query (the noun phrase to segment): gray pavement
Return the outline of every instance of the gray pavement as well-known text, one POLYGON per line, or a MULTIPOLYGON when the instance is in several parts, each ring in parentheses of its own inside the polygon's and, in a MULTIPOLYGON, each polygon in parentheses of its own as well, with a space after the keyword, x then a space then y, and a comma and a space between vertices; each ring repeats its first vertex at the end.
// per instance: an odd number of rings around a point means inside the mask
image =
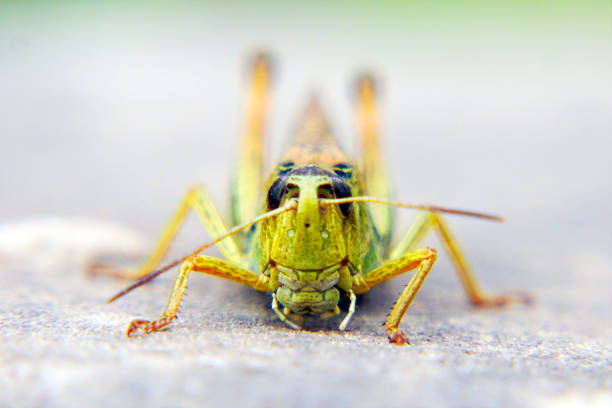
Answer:
MULTIPOLYGON (((173 276, 164 277, 108 306, 103 301, 126 284, 108 278, 87 278, 83 273, 83 248, 89 240, 98 246, 87 254, 116 251, 128 233, 106 224, 87 222, 90 233, 83 233, 78 219, 63 224, 57 219, 54 231, 42 220, 50 237, 62 231, 75 239, 55 247, 51 239, 14 248, 13 256, 4 253, 0 312, 2 328, 0 378, 1 406, 102 406, 108 404, 162 406, 322 406, 338 401, 351 406, 428 406, 435 405, 458 406, 608 406, 612 397, 612 355, 609 288, 591 281, 574 281, 569 286, 550 283, 539 286, 513 275, 496 283, 496 287, 514 288, 521 282, 537 297, 534 305, 491 311, 475 310, 467 304, 448 265, 436 268, 402 323, 413 345, 402 347, 388 345, 381 323, 406 279, 378 288, 360 299, 356 315, 345 334, 336 330, 339 318, 325 323, 307 321, 306 330, 297 332, 285 327, 269 308, 270 298, 240 285, 198 275, 192 275, 180 317, 171 330, 142 338, 127 338, 123 335, 131 318, 157 318, 166 301, 173 276), (36 258, 32 253, 39 253, 47 262, 35 266, 36 258), (109 240, 115 230, 116 240, 109 240)), ((122 248, 139 248, 135 237, 122 248)), ((11 228, 24 236, 23 224, 11 228)), ((1 232, 11 234, 6 225, 1 232)))
MULTIPOLYGON (((420 6, 412 3, 394 8, 299 6, 291 10, 268 2, 260 6, 145 5, 5 2, 0 5, 0 338, 0 406, 290 406, 612 406, 612 97, 612 22, 609 2, 570 2, 532 7, 526 2, 495 6, 420 6), (382 76, 382 119, 391 172, 399 199, 498 213, 508 219, 505 225, 452 217, 451 224, 474 265, 482 285, 494 293, 522 288, 534 294, 535 305, 494 311, 474 310, 466 301, 448 259, 442 254, 402 324, 413 345, 399 348, 387 344, 381 323, 409 276, 399 278, 362 298, 347 333, 336 331, 337 319, 324 324, 309 322, 305 331, 287 330, 269 308, 269 299, 236 284, 193 275, 179 320, 168 332, 131 340, 123 335, 131 318, 155 318, 164 308, 175 271, 109 306, 103 302, 126 284, 108 278, 85 278, 82 266, 94 255, 118 253, 135 260, 145 254, 188 186, 204 182, 223 210, 243 105, 245 54, 263 46, 275 52, 278 62, 270 125, 271 162, 277 156, 309 92, 317 89, 333 126, 350 152, 354 150, 354 123, 349 87, 353 74, 367 67, 382 76)), ((196 221, 190 218, 170 257, 186 253, 208 239, 196 221)), ((406 229, 414 213, 399 212, 398 234, 406 229)), ((423 245, 441 246, 432 238, 423 245)))

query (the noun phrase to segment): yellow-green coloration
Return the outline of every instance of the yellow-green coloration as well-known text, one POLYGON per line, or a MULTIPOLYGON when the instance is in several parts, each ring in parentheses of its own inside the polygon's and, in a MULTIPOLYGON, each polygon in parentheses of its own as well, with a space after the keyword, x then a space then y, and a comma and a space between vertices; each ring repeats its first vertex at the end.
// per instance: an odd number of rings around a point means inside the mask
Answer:
POLYGON ((358 80, 357 113, 362 158, 358 164, 349 160, 340 148, 316 100, 310 102, 294 138, 282 159, 266 180, 262 175, 264 126, 269 92, 268 58, 259 55, 254 61, 247 107, 246 125, 233 184, 231 218, 235 227, 228 230, 203 188, 194 188, 189 192, 165 231, 152 255, 142 267, 132 270, 114 270, 116 275, 140 277, 139 281, 110 300, 114 300, 136 287, 147 282, 179 262, 173 263, 158 271, 152 272, 162 259, 189 210, 194 209, 209 233, 218 238, 185 257, 162 317, 154 321, 133 320, 128 329, 127 336, 158 331, 169 325, 176 316, 190 272, 200 272, 232 280, 271 294, 271 307, 278 317, 290 327, 298 329, 305 314, 326 318, 342 313, 338 306, 341 296, 350 298, 349 310, 339 326, 341 331, 346 328, 355 309, 356 294, 364 293, 377 284, 409 271, 416 272, 397 300, 385 324, 389 340, 396 344, 408 343, 399 327, 402 318, 436 260, 436 251, 432 249, 416 249, 418 244, 429 230, 436 230, 453 261, 465 290, 473 304, 480 306, 502 306, 511 302, 527 302, 527 296, 487 296, 480 289, 466 259, 439 213, 452 213, 492 219, 497 217, 463 211, 390 202, 391 190, 380 145, 375 87, 372 79, 366 75, 358 80), (426 210, 399 243, 392 249, 392 205, 426 210), (200 251, 216 243, 225 259, 199 255, 200 251))

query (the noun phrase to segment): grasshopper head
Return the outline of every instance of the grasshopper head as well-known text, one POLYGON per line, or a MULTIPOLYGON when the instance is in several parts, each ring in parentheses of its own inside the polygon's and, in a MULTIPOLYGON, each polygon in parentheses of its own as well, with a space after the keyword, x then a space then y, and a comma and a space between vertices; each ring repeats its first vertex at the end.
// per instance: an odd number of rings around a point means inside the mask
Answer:
POLYGON ((345 234, 345 225, 352 214, 352 203, 335 206, 319 206, 319 199, 349 197, 352 189, 340 177, 317 166, 305 166, 278 177, 272 185, 268 193, 268 208, 272 209, 289 200, 297 200, 297 210, 281 214, 269 223, 270 250, 269 258, 279 265, 296 270, 305 271, 317 271, 339 264, 347 258, 347 246, 345 234))
POLYGON ((296 210, 284 212, 273 218, 265 220, 260 231, 260 241, 267 255, 263 261, 272 269, 276 271, 276 275, 271 275, 271 287, 275 289, 279 301, 293 312, 322 314, 334 310, 338 303, 340 294, 337 287, 347 290, 351 286, 347 282, 350 277, 348 267, 350 247, 354 246, 356 219, 356 210, 352 203, 322 206, 320 199, 351 197, 351 188, 341 177, 318 166, 308 165, 285 173, 281 171, 270 187, 267 197, 268 210, 276 208, 290 200, 297 200, 296 210))

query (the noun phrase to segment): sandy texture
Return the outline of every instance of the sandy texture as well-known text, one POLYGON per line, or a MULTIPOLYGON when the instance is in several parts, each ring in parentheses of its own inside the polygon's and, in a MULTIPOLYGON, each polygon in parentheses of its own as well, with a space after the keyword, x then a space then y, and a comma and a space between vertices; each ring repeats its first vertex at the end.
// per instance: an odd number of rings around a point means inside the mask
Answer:
MULTIPOLYGON (((345 407, 470 406, 612 406, 612 75, 612 2, 375 2, 212 2, 91 2, 67 1, 0 2, 0 407, 130 406, 345 407), (333 129, 349 152, 356 152, 353 80, 364 69, 380 78, 380 119, 389 168, 398 199, 504 215, 505 225, 449 216, 449 221, 474 266, 482 286, 494 292, 524 288, 535 295, 534 306, 479 312, 468 305, 443 251, 402 324, 413 346, 401 348, 388 345, 381 324, 409 275, 363 297, 346 334, 335 330, 341 316, 324 327, 310 321, 307 332, 287 329, 269 309, 269 299, 233 283, 193 275, 179 320, 167 333, 130 340, 123 335, 131 318, 157 318, 165 305, 175 271, 109 306, 103 302, 127 283, 83 276, 83 265, 91 256, 105 254, 141 255, 146 253, 186 190, 197 182, 205 185, 225 216, 229 186, 245 104, 246 56, 260 48, 273 52, 276 62, 266 147, 269 167, 279 155, 309 94, 316 90, 333 129)), ((170 258, 184 254, 210 239, 193 218, 188 219, 170 258)), ((416 214, 399 211, 396 240, 416 214)), ((441 246, 433 237, 422 245, 441 246)))
MULTIPOLYGON (((413 345, 402 347, 388 345, 381 324, 400 287, 397 282, 374 291, 359 301, 358 311, 346 334, 334 330, 340 319, 324 324, 309 321, 308 330, 297 332, 283 326, 268 307, 270 298, 235 284, 208 277, 192 276, 180 320, 167 332, 130 340, 123 335, 130 318, 156 317, 164 306, 171 282, 171 275, 108 306, 103 301, 124 284, 106 278, 88 279, 82 275, 82 252, 69 250, 94 240, 104 253, 122 241, 121 234, 111 243, 99 238, 117 230, 105 224, 86 222, 86 226, 98 225, 96 232, 81 235, 75 242, 61 241, 65 249, 49 267, 31 268, 29 264, 2 268, 0 295, 1 330, 0 406, 104 406, 112 404, 159 406, 320 406, 340 401, 346 406, 431 406, 487 406, 492 405, 565 406, 569 403, 608 405, 612 397, 612 357, 610 307, 605 288, 593 285, 573 286, 574 293, 567 297, 568 287, 545 288, 529 287, 537 296, 537 305, 497 311, 476 311, 466 303, 448 270, 436 270, 438 277, 427 283, 402 324, 413 345)), ((78 222, 64 222, 67 235, 72 235, 78 222)), ((49 238, 46 245, 36 244, 39 252, 55 246, 49 238)), ((23 231, 23 225, 13 225, 13 229, 23 231)), ((9 233, 12 226, 4 226, 2 232, 9 233)), ((511 282, 498 282, 500 287, 511 282)))

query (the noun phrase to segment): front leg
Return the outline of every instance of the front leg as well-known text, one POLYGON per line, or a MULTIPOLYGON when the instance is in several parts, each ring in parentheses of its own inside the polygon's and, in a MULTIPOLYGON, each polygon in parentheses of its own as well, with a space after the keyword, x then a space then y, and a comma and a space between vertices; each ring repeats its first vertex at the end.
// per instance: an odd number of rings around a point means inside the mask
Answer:
POLYGON ((386 326, 386 333, 391 343, 398 345, 410 344, 404 334, 399 328, 400 323, 403 317, 411 303, 420 289, 425 279, 429 273, 436 259, 437 255, 434 249, 427 248, 408 253, 397 259, 389 261, 369 272, 363 276, 359 274, 355 276, 353 289, 355 293, 361 293, 365 292, 376 285, 399 275, 410 271, 416 268, 418 270, 403 290, 400 296, 397 300, 384 325, 386 326))
POLYGON ((181 300, 184 294, 188 278, 191 272, 199 272, 220 277, 240 283, 261 291, 269 291, 269 278, 262 274, 258 274, 231 262, 208 256, 196 256, 196 257, 183 263, 179 273, 175 281, 166 307, 162 315, 159 319, 152 321, 137 319, 132 321, 129 326, 126 333, 128 337, 141 334, 148 334, 154 332, 165 330, 171 323, 176 318, 181 300))

